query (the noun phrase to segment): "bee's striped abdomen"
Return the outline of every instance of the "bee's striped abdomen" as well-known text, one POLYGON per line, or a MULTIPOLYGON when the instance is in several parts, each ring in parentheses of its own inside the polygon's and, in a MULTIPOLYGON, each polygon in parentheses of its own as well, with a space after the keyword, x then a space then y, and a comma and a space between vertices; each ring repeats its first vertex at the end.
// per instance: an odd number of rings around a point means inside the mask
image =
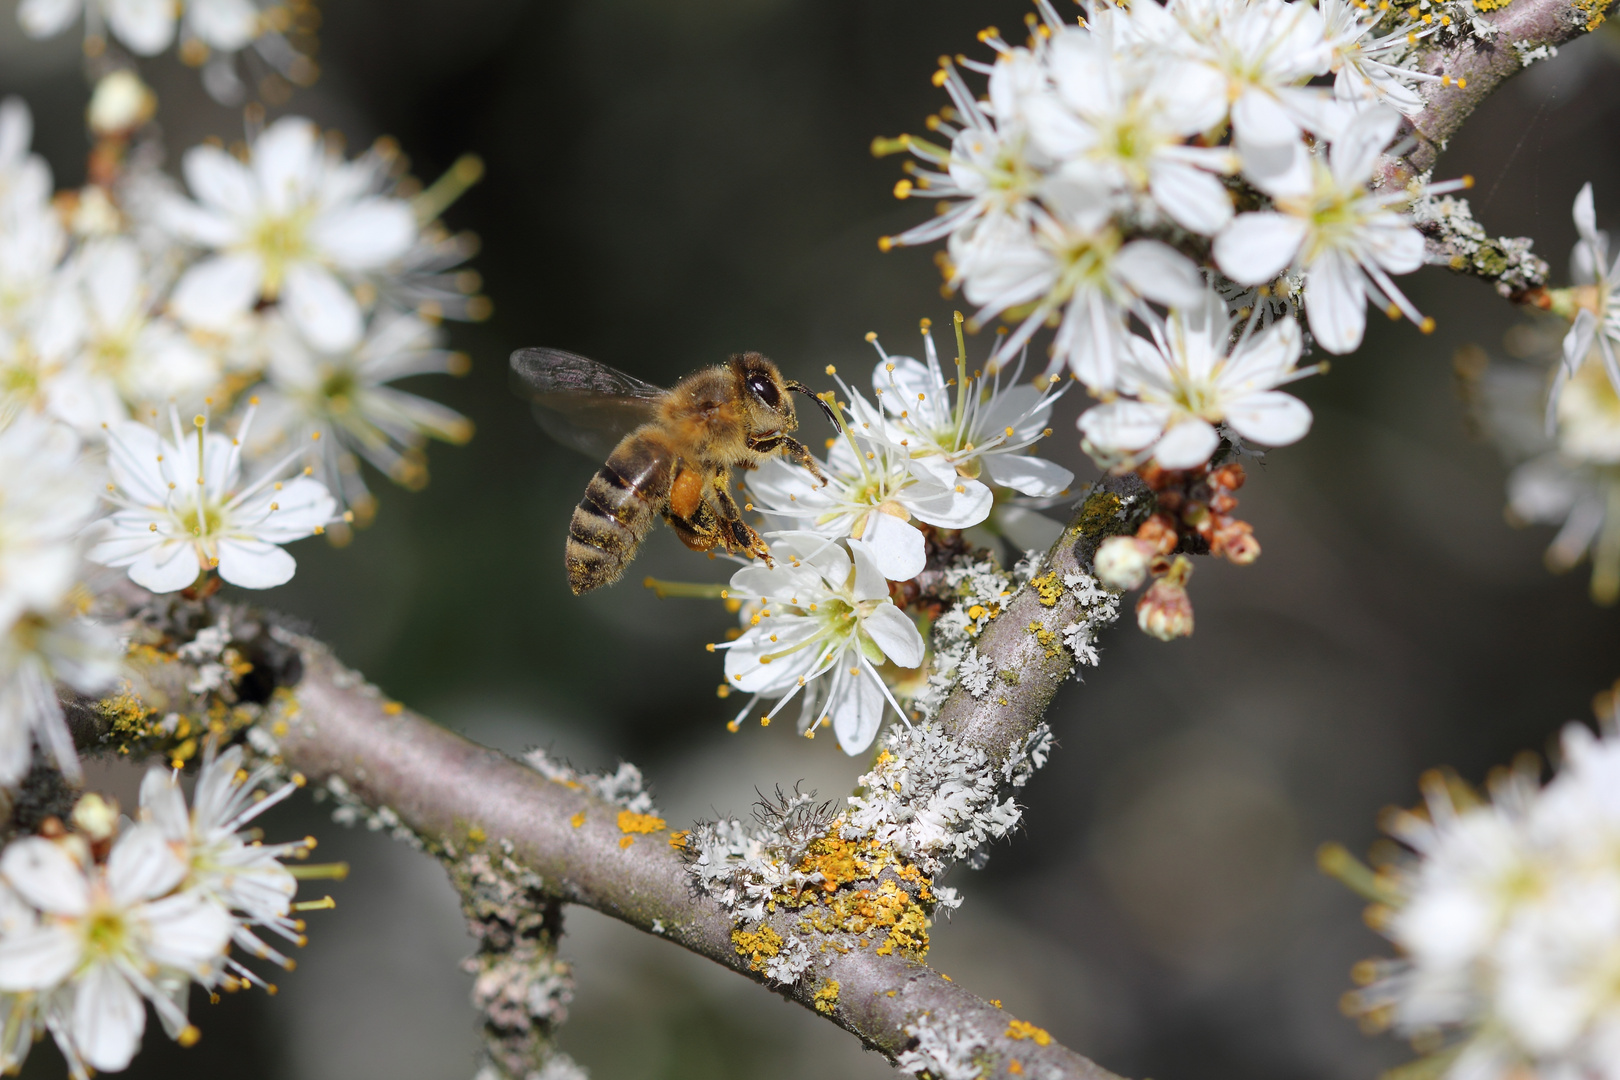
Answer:
POLYGON ((573 512, 565 552, 565 562, 571 590, 578 595, 619 579, 669 496, 673 455, 657 440, 637 431, 624 439, 592 478, 583 498, 573 512))

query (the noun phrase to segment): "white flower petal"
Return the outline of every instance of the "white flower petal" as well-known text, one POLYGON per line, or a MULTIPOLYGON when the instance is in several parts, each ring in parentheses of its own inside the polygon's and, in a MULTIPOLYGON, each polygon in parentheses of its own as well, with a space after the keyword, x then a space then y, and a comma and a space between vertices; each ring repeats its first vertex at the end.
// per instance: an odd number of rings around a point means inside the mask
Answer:
POLYGON ((1213 251, 1217 264, 1233 280, 1245 285, 1259 285, 1271 281, 1294 260, 1306 232, 1305 223, 1294 217, 1268 211, 1245 213, 1237 216, 1215 239, 1213 251))
POLYGON ((1304 299, 1309 326, 1319 345, 1334 354, 1347 354, 1360 346, 1364 332, 1366 300, 1365 279, 1360 268, 1341 252, 1329 249, 1317 257, 1308 268, 1304 299))
POLYGON ((183 970, 193 971, 222 956, 230 939, 233 921, 223 908, 192 890, 188 889, 142 906, 141 913, 151 932, 148 954, 158 963, 183 970))
POLYGON ((922 532, 914 526, 880 510, 872 510, 866 516, 864 530, 859 538, 878 569, 887 580, 904 581, 915 577, 926 567, 926 544, 922 532))
POLYGON ((145 1023, 145 1010, 141 996, 109 962, 102 961, 92 965, 76 982, 72 1021, 73 1043, 88 1065, 105 1072, 116 1072, 128 1066, 139 1046, 145 1023))
POLYGON ((296 563, 293 557, 275 544, 250 538, 232 537, 221 539, 218 544, 219 574, 226 582, 245 588, 262 589, 283 585, 295 575, 296 563))
POLYGON ((292 320, 311 345, 325 352, 341 352, 358 344, 363 334, 362 315, 353 295, 328 271, 312 263, 303 262, 288 266, 283 291, 283 301, 292 320))
POLYGON ((236 319, 248 311, 259 296, 264 274, 263 262, 254 254, 233 253, 206 258, 188 268, 177 284, 170 301, 170 309, 181 322, 194 327, 218 331, 229 329, 236 319))
POLYGON ((57 845, 40 837, 25 837, 9 844, 0 858, 0 872, 18 894, 41 911, 64 915, 82 915, 89 907, 89 888, 82 866, 57 845))
POLYGON ((918 484, 911 485, 900 492, 896 499, 914 516, 926 523, 942 528, 960 529, 979 524, 987 517, 994 500, 993 494, 987 486, 975 480, 959 477, 953 487, 935 487, 918 484))
POLYGON ((1185 417, 1169 428, 1153 448, 1153 458, 1162 467, 1168 469, 1189 469, 1205 464, 1219 445, 1219 435, 1210 423, 1195 417, 1185 417))
POLYGON ((864 752, 876 737, 886 704, 883 692, 872 676, 863 671, 858 675, 843 679, 838 692, 827 706, 840 746, 846 754, 853 756, 864 752))
POLYGON ((320 217, 310 228, 310 241, 337 266, 349 270, 376 269, 405 254, 416 239, 417 229, 415 218, 407 202, 398 199, 369 198, 320 217))
POLYGON ((193 545, 183 540, 165 540, 153 545, 136 560, 130 564, 129 575, 134 582, 155 593, 167 593, 188 587, 195 582, 202 569, 193 545))
POLYGON ((984 467, 991 480, 1000 485, 1030 496, 1043 497, 1056 495, 1068 488, 1074 478, 1071 471, 1055 463, 1038 457, 1010 454, 995 454, 984 457, 984 467))
POLYGON ((925 643, 915 623, 890 601, 880 605, 862 620, 863 630, 883 651, 887 658, 901 668, 916 668, 921 664, 925 650, 925 643))
POLYGON ((211 209, 238 221, 250 220, 257 216, 259 194, 255 176, 247 166, 221 148, 204 144, 187 151, 182 166, 187 183, 194 197, 211 209))
POLYGON ((252 146, 252 168, 257 178, 261 197, 273 213, 282 216, 288 215, 308 199, 317 185, 320 160, 315 125, 303 117, 283 117, 264 130, 252 146))
POLYGON ((107 860, 106 871, 107 886, 114 900, 123 907, 163 895, 179 884, 185 877, 187 866, 171 849, 162 831, 154 826, 142 823, 125 829, 118 838, 107 860))
MULTIPOLYGON (((850 586, 850 595, 857 601, 886 600, 889 596, 888 580, 882 571, 877 558, 869 544, 862 540, 851 539, 847 541, 855 572, 853 581, 850 586)), ((846 579, 828 577, 828 581, 836 588, 842 588, 846 579)))
POLYGON ((1092 407, 1079 417, 1078 426, 1085 439, 1105 452, 1135 452, 1143 450, 1161 438, 1172 414, 1167 406, 1117 399, 1112 402, 1092 407))
POLYGON ((61 984, 79 964, 83 956, 83 943, 72 928, 57 924, 46 924, 10 932, 0 939, 0 990, 9 992, 50 990, 61 984))
POLYGON ((1212 173, 1177 162, 1160 160, 1153 165, 1150 172, 1150 192, 1155 202, 1178 224, 1191 231, 1204 235, 1214 235, 1232 219, 1233 211, 1230 197, 1224 185, 1212 173))
POLYGON ((1140 295, 1157 302, 1171 306, 1190 305, 1199 302, 1205 290, 1203 278, 1191 260, 1166 244, 1151 240, 1137 240, 1125 245, 1114 257, 1113 267, 1118 276, 1140 295))
POLYGON ((1282 446, 1292 444, 1309 432, 1313 416, 1305 404, 1291 395, 1278 391, 1266 391, 1241 398, 1226 407, 1226 422, 1232 429, 1245 438, 1267 446, 1282 446))

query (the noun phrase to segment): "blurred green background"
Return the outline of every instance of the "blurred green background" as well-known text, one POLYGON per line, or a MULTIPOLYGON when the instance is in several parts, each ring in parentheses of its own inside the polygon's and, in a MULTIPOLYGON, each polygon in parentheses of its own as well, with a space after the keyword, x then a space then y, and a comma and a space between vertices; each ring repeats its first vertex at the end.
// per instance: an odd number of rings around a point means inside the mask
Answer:
MULTIPOLYGON (((345 550, 301 543, 297 578, 265 600, 304 619, 388 693, 481 740, 512 751, 543 745, 586 769, 638 762, 671 820, 747 811, 756 789, 800 781, 839 796, 863 764, 781 726, 727 734, 718 663, 700 648, 729 622, 717 606, 655 599, 632 581, 582 600, 567 593, 560 558, 567 518, 595 464, 547 442, 507 384, 505 356, 520 345, 560 345, 666 383, 733 350, 760 349, 812 383, 827 362, 865 371, 868 329, 905 349, 920 317, 949 318, 928 250, 879 255, 874 241, 928 210, 890 198, 898 163, 869 157, 870 138, 915 129, 944 99, 927 83, 937 55, 968 49, 982 25, 1017 26, 1025 6, 945 0, 594 0, 340 0, 324 7, 320 83, 285 107, 343 131, 356 149, 383 132, 398 137, 419 176, 431 180, 465 150, 482 155, 489 173, 447 216, 484 239, 477 260, 496 314, 450 335, 475 360, 471 376, 415 386, 473 417, 479 434, 467 448, 434 448, 432 485, 417 495, 379 485, 380 517, 345 550)), ((968 903, 934 935, 937 967, 1118 1072, 1158 1078, 1366 1078, 1407 1056, 1393 1039, 1364 1037, 1335 1008, 1354 960, 1388 950, 1360 921, 1358 900, 1314 870, 1313 848, 1331 838, 1365 850, 1382 805, 1413 802, 1419 770, 1448 763, 1474 782, 1522 748, 1543 749, 1620 671, 1616 614, 1589 605, 1582 572, 1553 579, 1539 561, 1549 533, 1504 525, 1501 462, 1467 432, 1449 358, 1468 341, 1493 351, 1520 315, 1479 284, 1428 268, 1402 284, 1440 327, 1432 337, 1377 320, 1362 351, 1296 388, 1317 414, 1311 438, 1268 456, 1241 495, 1266 554, 1247 570, 1201 561, 1192 586, 1199 627, 1193 639, 1164 646, 1123 623, 1106 641, 1102 666, 1063 691, 1051 716, 1061 747, 1028 790, 1026 828, 980 872, 952 874, 968 903)), ((471 951, 453 895, 436 865, 375 834, 339 830, 307 800, 268 822, 270 836, 318 833, 324 855, 354 864, 277 997, 238 995, 197 1013, 205 1038, 189 1051, 154 1036, 128 1075, 369 1080, 471 1076, 478 1041, 459 959, 471 951)), ((886 1076, 891 1069, 845 1034, 733 974, 587 911, 571 910, 563 951, 577 963, 578 995, 562 1044, 600 1078, 886 1076)), ((1491 99, 1441 161, 1440 175, 1475 174, 1475 213, 1492 232, 1532 235, 1561 276, 1573 235, 1568 208, 1582 181, 1594 181, 1601 225, 1620 223, 1620 68, 1607 38, 1581 41, 1491 99)), ((85 88, 76 34, 43 44, 21 40, 7 4, 0 20, 0 91, 26 95, 60 184, 83 178, 85 88)), ((146 64, 172 155, 206 135, 239 136, 240 114, 208 103, 194 73, 168 57, 146 64)), ((660 529, 632 573, 718 581, 726 568, 690 555, 660 529)), ((1082 472, 1069 396, 1048 453, 1082 472)), ((60 1059, 42 1043, 27 1075, 61 1075, 60 1059)), ((107 783, 133 785, 134 773, 107 768, 107 783)))

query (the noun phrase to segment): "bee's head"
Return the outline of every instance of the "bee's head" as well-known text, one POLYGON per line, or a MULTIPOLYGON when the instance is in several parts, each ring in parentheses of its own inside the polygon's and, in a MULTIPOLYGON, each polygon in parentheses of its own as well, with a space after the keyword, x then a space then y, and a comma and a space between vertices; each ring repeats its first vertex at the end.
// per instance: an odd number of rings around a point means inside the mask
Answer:
MULTIPOLYGON (((731 366, 739 384, 739 395, 746 404, 755 420, 754 429, 763 430, 778 426, 783 431, 794 431, 798 425, 791 392, 800 392, 815 398, 814 392, 802 384, 784 379, 776 365, 760 353, 750 352, 731 356, 731 366)), ((830 408, 817 397, 817 403, 832 420, 830 408)))

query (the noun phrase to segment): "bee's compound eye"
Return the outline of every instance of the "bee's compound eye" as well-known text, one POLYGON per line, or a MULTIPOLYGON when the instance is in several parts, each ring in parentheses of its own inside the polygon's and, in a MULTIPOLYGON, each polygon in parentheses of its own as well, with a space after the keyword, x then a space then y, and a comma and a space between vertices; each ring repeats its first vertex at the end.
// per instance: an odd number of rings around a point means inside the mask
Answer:
POLYGON ((767 377, 760 375, 753 375, 748 378, 748 387, 763 404, 774 410, 780 408, 780 395, 774 384, 767 377))

